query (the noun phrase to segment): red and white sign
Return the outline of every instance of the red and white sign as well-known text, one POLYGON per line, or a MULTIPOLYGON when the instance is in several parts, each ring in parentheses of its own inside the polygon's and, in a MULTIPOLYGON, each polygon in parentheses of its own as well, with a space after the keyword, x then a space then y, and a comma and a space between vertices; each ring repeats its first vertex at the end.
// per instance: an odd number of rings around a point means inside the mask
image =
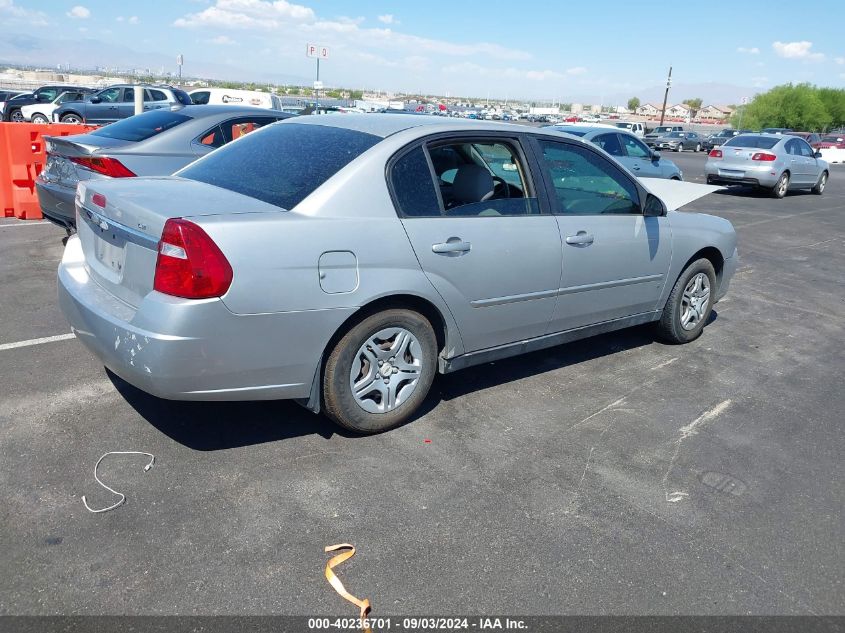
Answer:
POLYGON ((325 59, 329 59, 329 49, 324 46, 308 43, 306 50, 306 56, 312 58, 325 59))

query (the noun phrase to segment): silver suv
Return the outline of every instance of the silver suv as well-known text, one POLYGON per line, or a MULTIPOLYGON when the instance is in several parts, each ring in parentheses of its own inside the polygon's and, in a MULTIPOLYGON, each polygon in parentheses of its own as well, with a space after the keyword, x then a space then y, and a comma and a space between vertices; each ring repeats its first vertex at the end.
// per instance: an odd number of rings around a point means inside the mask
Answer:
POLYGON ((126 118, 135 114, 134 98, 136 89, 144 89, 144 111, 192 104, 190 97, 183 90, 163 85, 143 85, 117 84, 104 89, 89 96, 83 101, 67 103, 56 109, 52 114, 53 122, 70 123, 105 124, 126 118))

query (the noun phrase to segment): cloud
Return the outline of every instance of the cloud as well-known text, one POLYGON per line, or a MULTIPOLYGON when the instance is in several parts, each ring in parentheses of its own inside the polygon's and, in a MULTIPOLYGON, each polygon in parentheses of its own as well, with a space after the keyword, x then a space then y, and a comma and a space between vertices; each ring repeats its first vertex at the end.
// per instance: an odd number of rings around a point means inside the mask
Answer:
POLYGON ((381 22, 385 24, 390 25, 400 24, 393 14, 385 14, 377 16, 377 19, 381 22))
POLYGON ((319 18, 311 8, 281 0, 217 0, 215 4, 197 13, 188 14, 174 21, 173 25, 180 28, 209 28, 272 33, 275 37, 306 38, 317 41, 322 37, 332 41, 332 48, 348 50, 377 49, 381 52, 388 51, 393 55, 417 55, 425 53, 461 57, 479 55, 495 59, 522 60, 531 59, 531 54, 525 51, 505 47, 495 43, 481 42, 462 44, 401 33, 388 28, 363 28, 359 19, 342 18, 333 20, 319 18))
POLYGON ((90 17, 91 13, 89 9, 85 7, 80 5, 76 5, 69 10, 66 14, 69 17, 79 19, 86 19, 90 17))
POLYGON ((580 75, 586 74, 588 72, 587 68, 578 66, 580 67, 576 67, 570 68, 566 70, 566 74, 571 76, 580 75))
POLYGON ((798 59, 812 61, 820 61, 825 58, 825 54, 810 52, 814 43, 807 41, 785 42, 775 41, 772 46, 776 54, 781 57, 791 59, 798 59))
POLYGON ((138 16, 132 16, 127 19, 129 24, 137 24, 139 23, 139 19, 138 16))
POLYGON ((755 47, 738 47, 737 52, 745 54, 749 54, 756 55, 760 53, 759 48, 755 47))
POLYGON ((836 57, 834 61, 835 61, 836 64, 841 65, 845 65, 845 57, 836 57))
POLYGON ((31 10, 15 5, 14 0, 0 0, 0 15, 3 18, 0 23, 7 22, 10 24, 23 22, 33 26, 46 26, 48 22, 45 12, 31 10))
POLYGON ((752 77, 751 82, 753 87, 758 88, 764 87, 768 82, 768 77, 752 77))
POLYGON ((209 40, 209 42, 214 44, 221 45, 231 45, 236 44, 236 41, 229 37, 225 35, 220 35, 209 40))

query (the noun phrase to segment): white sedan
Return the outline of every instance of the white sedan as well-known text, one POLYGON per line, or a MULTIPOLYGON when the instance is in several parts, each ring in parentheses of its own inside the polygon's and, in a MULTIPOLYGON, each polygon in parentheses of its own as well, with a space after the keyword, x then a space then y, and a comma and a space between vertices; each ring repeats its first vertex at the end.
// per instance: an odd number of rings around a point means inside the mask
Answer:
POLYGON ((21 112, 25 121, 36 123, 50 123, 52 112, 61 105, 67 102, 74 101, 79 101, 85 98, 92 91, 74 90, 62 92, 49 102, 41 102, 21 107, 21 112))

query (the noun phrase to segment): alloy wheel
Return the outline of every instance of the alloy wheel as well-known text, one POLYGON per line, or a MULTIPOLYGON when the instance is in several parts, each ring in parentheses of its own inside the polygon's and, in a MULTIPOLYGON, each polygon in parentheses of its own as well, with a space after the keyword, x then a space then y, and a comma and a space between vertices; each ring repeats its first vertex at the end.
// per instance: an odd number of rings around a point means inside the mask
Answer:
POLYGON ((681 310, 681 326, 686 330, 693 330, 703 319, 707 310, 710 298, 710 281, 707 275, 703 272, 699 272, 688 282, 683 292, 681 310))
POLYGON ((22 112, 18 109, 14 111, 13 111, 10 116, 10 120, 13 122, 24 122, 24 118, 22 112))

